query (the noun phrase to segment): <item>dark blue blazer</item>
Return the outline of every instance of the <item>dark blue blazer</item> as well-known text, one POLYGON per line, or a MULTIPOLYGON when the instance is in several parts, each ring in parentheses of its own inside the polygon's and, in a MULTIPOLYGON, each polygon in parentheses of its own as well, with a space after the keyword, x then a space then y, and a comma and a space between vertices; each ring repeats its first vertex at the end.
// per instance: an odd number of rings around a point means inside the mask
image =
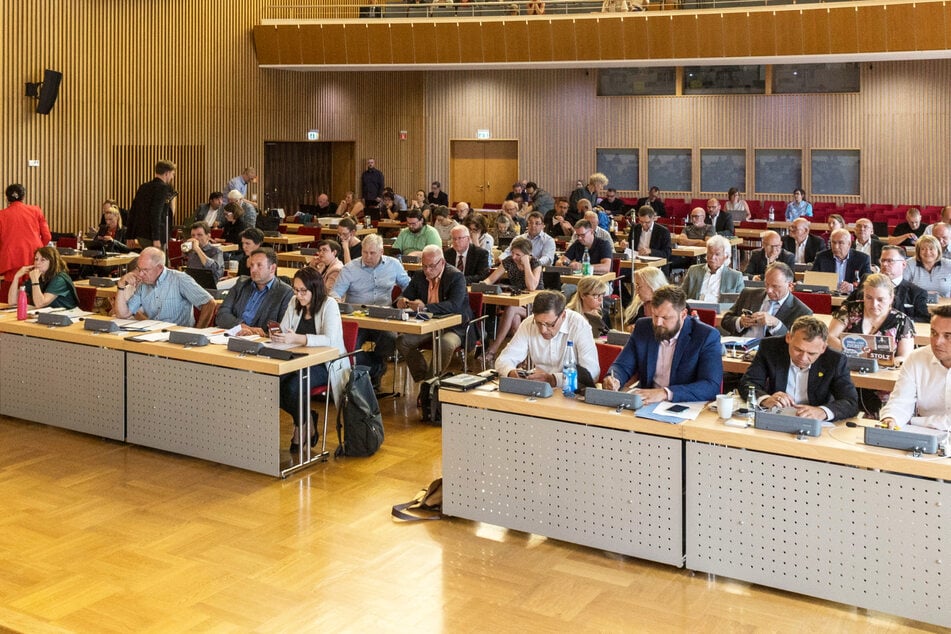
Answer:
MULTIPOLYGON (((846 265, 844 281, 854 284, 863 279, 866 275, 870 273, 870 260, 868 255, 850 249, 846 265)), ((821 272, 832 273, 836 272, 835 260, 833 255, 831 249, 827 249, 817 254, 812 266, 812 270, 821 272)))
MULTIPOLYGON (((720 335, 717 330, 691 317, 687 317, 684 321, 675 349, 672 364, 669 389, 675 402, 696 401, 711 401, 720 392, 723 374, 720 335)), ((654 339, 652 318, 642 318, 637 321, 632 335, 610 369, 616 379, 623 385, 633 377, 639 377, 641 387, 652 388, 660 344, 654 339)))

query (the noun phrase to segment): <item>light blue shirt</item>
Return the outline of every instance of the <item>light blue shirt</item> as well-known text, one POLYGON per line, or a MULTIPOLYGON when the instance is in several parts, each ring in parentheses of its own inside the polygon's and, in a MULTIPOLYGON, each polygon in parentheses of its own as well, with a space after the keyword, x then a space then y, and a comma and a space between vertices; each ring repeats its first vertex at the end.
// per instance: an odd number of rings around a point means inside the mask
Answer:
MULTIPOLYGON (((543 231, 533 238, 526 232, 517 237, 527 238, 532 244, 532 255, 539 261, 542 266, 549 266, 553 263, 556 249, 555 239, 543 231)), ((499 258, 503 260, 511 255, 511 249, 509 246, 499 258)))
POLYGON ((253 292, 249 298, 241 317, 242 322, 246 324, 250 324, 254 322, 258 310, 262 302, 277 279, 273 278, 268 282, 262 290, 255 284, 253 284, 253 292))
POLYGON ((238 190, 245 197, 247 196, 248 184, 244 180, 240 174, 229 181, 226 185, 224 191, 225 197, 232 190, 238 190))
POLYGON ((788 204, 785 213, 786 221, 791 222, 801 217, 813 217, 813 209, 811 203, 804 200, 798 203, 792 202, 788 204))
POLYGON ((362 305, 391 305, 393 288, 397 285, 404 290, 411 280, 399 260, 386 256, 381 256, 381 261, 374 267, 365 266, 362 257, 352 261, 343 267, 332 290, 332 296, 339 298, 344 298, 348 303, 362 305))
POLYGON ((838 282, 841 283, 845 281, 845 277, 848 261, 848 259, 840 259, 834 256, 833 258, 835 263, 836 271, 838 278, 838 282))
POLYGON ((211 295, 197 284, 192 277, 183 272, 165 268, 153 285, 139 284, 127 305, 129 310, 133 315, 142 308, 149 319, 169 322, 190 327, 194 325, 193 307, 201 306, 213 300, 211 295))

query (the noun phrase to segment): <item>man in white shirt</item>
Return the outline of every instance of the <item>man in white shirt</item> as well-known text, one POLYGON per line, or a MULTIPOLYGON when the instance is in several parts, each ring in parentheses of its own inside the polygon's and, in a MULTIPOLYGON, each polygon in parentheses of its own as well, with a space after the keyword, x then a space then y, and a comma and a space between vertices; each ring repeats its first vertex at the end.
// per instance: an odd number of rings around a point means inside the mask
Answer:
MULTIPOLYGON (((554 260, 556 248, 556 243, 552 237, 544 231, 545 227, 544 218, 540 212, 531 212, 527 218, 527 232, 519 236, 528 239, 532 245, 532 256, 536 258, 542 266, 550 266, 554 260)), ((507 248, 500 258, 500 260, 507 258, 511 255, 511 249, 507 248)))
POLYGON ((951 305, 943 304, 932 308, 930 345, 916 349, 909 355, 901 368, 897 381, 889 399, 880 412, 881 422, 889 427, 903 427, 907 424, 944 430, 951 430, 951 350, 951 305))
POLYGON ((707 302, 719 302, 720 293, 740 293, 744 287, 743 277, 741 273, 729 267, 731 248, 729 241, 721 236, 714 236, 707 241, 706 250, 706 263, 692 265, 684 277, 683 288, 687 298, 707 302))
POLYGON ((941 214, 940 218, 939 223, 935 223, 927 226, 924 233, 927 235, 933 235, 933 231, 936 225, 936 224, 943 223, 947 225, 951 225, 951 204, 942 208, 941 214))
POLYGON ((531 317, 522 322, 512 339, 496 359, 495 367, 499 375, 547 382, 553 387, 561 387, 563 383, 562 369, 568 341, 573 341, 578 368, 584 368, 590 373, 592 381, 597 381, 600 367, 591 327, 584 316, 565 308, 565 297, 558 291, 541 291, 534 297, 531 317), (531 373, 521 378, 516 367, 524 362, 531 373))
MULTIPOLYGON (((885 243, 879 240, 873 233, 873 223, 868 218, 861 218, 855 222, 855 240, 852 245, 852 249, 869 256, 870 260, 873 264, 878 262, 881 256, 881 250, 885 243)), ((878 272, 878 268, 873 266, 873 272, 878 272)))

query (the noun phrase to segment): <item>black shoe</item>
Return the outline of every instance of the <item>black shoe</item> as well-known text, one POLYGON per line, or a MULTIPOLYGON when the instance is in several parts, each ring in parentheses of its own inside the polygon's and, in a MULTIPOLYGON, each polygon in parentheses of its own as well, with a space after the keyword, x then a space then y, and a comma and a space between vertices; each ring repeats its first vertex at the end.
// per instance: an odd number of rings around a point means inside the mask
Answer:
POLYGON ((291 454, 299 454, 300 447, 299 442, 295 442, 292 438, 292 440, 289 446, 289 450, 291 454))
POLYGON ((319 416, 317 410, 311 410, 311 422, 313 426, 314 430, 313 434, 311 435, 310 442, 312 448, 318 444, 319 438, 319 432, 318 428, 319 416))

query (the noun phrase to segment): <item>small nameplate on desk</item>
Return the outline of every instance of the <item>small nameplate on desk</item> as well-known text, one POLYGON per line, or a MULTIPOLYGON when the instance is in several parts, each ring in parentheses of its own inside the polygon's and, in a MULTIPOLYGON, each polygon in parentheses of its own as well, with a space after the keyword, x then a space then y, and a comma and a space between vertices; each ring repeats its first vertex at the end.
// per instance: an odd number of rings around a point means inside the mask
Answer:
POLYGON ((351 304, 347 303, 338 303, 338 309, 341 314, 351 314, 354 312, 354 308, 351 304))
POLYGON ((864 443, 869 445, 897 449, 915 453, 934 454, 938 451, 938 436, 925 433, 919 433, 902 430, 897 430, 869 427, 864 428, 864 443))
POLYGON ((84 250, 82 253, 82 257, 90 258, 95 259, 103 259, 107 257, 107 254, 102 250, 84 250))
POLYGON ((105 288, 117 286, 117 280, 111 278, 105 277, 89 277, 88 280, 89 285, 93 287, 105 288))
POLYGON ((266 238, 267 237, 274 238, 278 238, 282 237, 282 235, 279 231, 265 231, 263 232, 266 238))
POLYGON ((754 428, 800 435, 818 437, 821 433, 822 421, 814 419, 803 418, 796 416, 757 411, 754 418, 754 428))
POLYGON ((119 328, 115 321, 107 319, 86 318, 84 322, 84 329, 87 330, 99 332, 118 332, 119 328))
POLYGON ((502 289, 501 285, 480 283, 475 283, 471 285, 471 292, 479 292, 485 295, 498 295, 502 293, 502 289))
POLYGON ((168 341, 171 343, 184 345, 190 347, 199 347, 208 345, 209 341, 206 335, 199 333, 186 332, 173 330, 169 332, 169 337, 168 341))
POLYGON ((585 402, 594 405, 612 407, 633 410, 639 409, 643 404, 642 397, 638 394, 591 388, 589 388, 585 391, 584 398, 585 402))
POLYGON ((56 313, 37 313, 37 323, 39 324, 51 326, 68 326, 73 323, 71 319, 68 315, 56 313))
POLYGON ((565 275, 570 275, 576 272, 570 267, 566 266, 547 266, 543 268, 543 272, 564 274, 565 275))
POLYGON ((407 321, 412 312, 405 309, 393 308, 391 307, 370 305, 366 307, 368 316, 374 318, 389 319, 403 321, 407 321))
POLYGON ((824 294, 829 294, 831 290, 827 287, 813 284, 797 283, 794 288, 795 292, 800 292, 824 294))
POLYGON ((421 262, 421 256, 402 255, 401 260, 403 263, 416 264, 421 262))
POLYGON ((318 249, 311 247, 304 247, 300 249, 301 255, 308 256, 313 256, 318 253, 318 249))
POLYGON ((607 334, 606 339, 606 343, 610 345, 625 346, 630 338, 631 334, 624 331, 614 330, 610 330, 607 334))
POLYGON ((508 377, 502 377, 499 382, 499 388, 500 392, 510 393, 528 396, 532 397, 547 398, 552 396, 553 392, 551 385, 548 382, 508 377))
POLYGON ((304 355, 300 353, 294 353, 289 350, 280 349, 267 346, 262 346, 258 354, 265 357, 286 361, 304 355))
POLYGON ((259 354, 263 346, 262 342, 253 341, 239 337, 231 337, 228 339, 227 350, 237 352, 243 354, 259 354))
POLYGON ((851 372, 868 373, 878 372, 878 363, 876 359, 848 356, 847 357, 848 368, 851 372))

